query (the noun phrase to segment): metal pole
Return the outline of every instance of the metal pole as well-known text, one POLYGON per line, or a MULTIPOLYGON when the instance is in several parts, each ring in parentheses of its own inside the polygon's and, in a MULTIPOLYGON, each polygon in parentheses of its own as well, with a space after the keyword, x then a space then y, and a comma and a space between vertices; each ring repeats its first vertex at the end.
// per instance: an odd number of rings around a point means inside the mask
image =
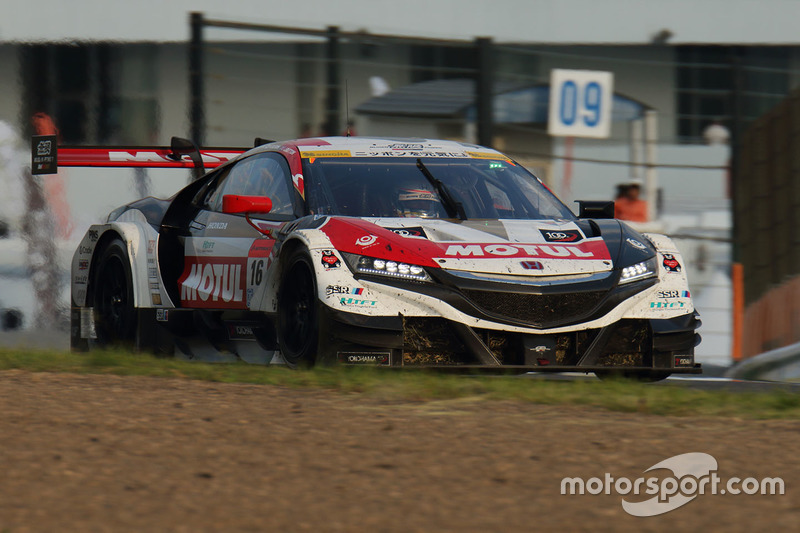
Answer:
POLYGON ((198 146, 203 146, 205 138, 204 93, 203 52, 203 33, 204 21, 203 14, 198 12, 191 12, 190 17, 191 38, 189 48, 189 82, 190 96, 189 103, 190 137, 198 146))
POLYGON ((657 158, 657 115, 655 110, 647 110, 644 115, 645 125, 645 157, 646 161, 645 170, 645 175, 646 197, 648 213, 648 221, 655 220, 657 214, 656 210, 657 198, 657 168, 656 170, 657 158))
POLYGON ((743 262, 740 252, 739 231, 740 215, 738 211, 739 200, 737 197, 740 193, 738 186, 739 180, 740 164, 739 160, 740 152, 740 145, 744 131, 743 118, 743 100, 744 80, 742 64, 742 47, 732 47, 730 57, 733 80, 731 96, 732 119, 730 145, 730 168, 729 172, 731 200, 732 224, 732 263, 743 262))
POLYGON ((643 119, 636 119, 629 122, 629 151, 631 164, 630 167, 630 179, 642 179, 642 151, 643 139, 643 119))
POLYGON ((326 49, 327 71, 327 90, 326 107, 325 134, 330 135, 338 135, 340 128, 340 97, 339 93, 340 77, 339 38, 339 27, 330 25, 327 29, 327 44, 326 49))
POLYGON ((489 147, 493 146, 493 111, 492 107, 493 61, 492 38, 481 37, 474 40, 477 54, 477 67, 475 91, 476 95, 477 119, 477 130, 478 144, 489 147))

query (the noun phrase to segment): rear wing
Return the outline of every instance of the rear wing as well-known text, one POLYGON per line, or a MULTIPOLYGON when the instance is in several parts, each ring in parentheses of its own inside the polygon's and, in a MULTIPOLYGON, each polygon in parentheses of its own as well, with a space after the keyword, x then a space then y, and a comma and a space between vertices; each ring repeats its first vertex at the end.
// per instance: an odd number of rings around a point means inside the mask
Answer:
POLYGON ((196 170, 196 176, 202 175, 206 169, 215 168, 245 152, 249 148, 208 148, 200 149, 191 141, 174 137, 170 147, 146 146, 58 146, 56 136, 52 135, 32 137, 32 158, 31 169, 33 174, 51 174, 57 172, 58 167, 111 167, 140 168, 184 168, 196 170))

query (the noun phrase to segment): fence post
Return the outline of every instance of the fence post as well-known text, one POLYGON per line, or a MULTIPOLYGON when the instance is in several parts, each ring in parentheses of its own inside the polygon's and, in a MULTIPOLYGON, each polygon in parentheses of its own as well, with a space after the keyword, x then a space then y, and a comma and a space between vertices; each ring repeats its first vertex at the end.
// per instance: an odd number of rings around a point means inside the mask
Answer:
POLYGON ((190 94, 189 103, 190 137, 198 146, 203 146, 205 139, 204 95, 203 48, 203 36, 204 18, 202 13, 192 12, 190 16, 190 22, 191 38, 189 48, 189 84, 190 94))
POLYGON ((339 94, 340 74, 339 27, 330 25, 327 29, 326 60, 327 80, 326 114, 325 127, 326 131, 324 133, 331 136, 339 134, 340 126, 340 98, 339 94))
POLYGON ((482 37, 475 40, 475 44, 477 55, 477 68, 475 92, 476 96, 477 118, 477 130, 478 144, 489 147, 493 146, 493 82, 494 78, 493 65, 493 47, 491 38, 482 37))

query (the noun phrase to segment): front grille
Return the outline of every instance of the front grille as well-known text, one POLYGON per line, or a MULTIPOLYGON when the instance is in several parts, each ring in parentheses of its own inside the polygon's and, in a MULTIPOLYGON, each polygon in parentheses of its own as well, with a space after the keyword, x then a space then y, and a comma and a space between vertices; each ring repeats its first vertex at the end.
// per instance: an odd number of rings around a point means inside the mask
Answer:
POLYGON ((464 295, 477 307, 485 313, 532 325, 552 327, 559 324, 566 324, 586 316, 599 305, 606 295, 608 291, 598 291, 558 294, 531 294, 474 290, 463 290, 464 295))

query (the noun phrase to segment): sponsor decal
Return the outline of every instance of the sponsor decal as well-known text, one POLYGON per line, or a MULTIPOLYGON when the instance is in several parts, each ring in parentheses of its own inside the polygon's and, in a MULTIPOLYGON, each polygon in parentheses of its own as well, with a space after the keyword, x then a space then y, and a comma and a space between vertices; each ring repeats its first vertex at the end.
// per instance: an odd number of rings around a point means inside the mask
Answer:
POLYGON ((341 263, 339 259, 332 250, 323 250, 322 253, 321 263, 325 268, 327 270, 336 268, 340 268, 341 263))
POLYGON ((52 146, 52 140, 42 140, 37 143, 36 152, 36 156, 48 156, 51 154, 52 146))
POLYGON ((650 302, 650 308, 663 309, 680 308, 684 308, 689 302, 677 301, 675 302, 650 302))
POLYGON ((207 250, 209 251, 213 249, 215 245, 215 241, 204 241, 203 243, 203 247, 202 247, 204 251, 207 250))
POLYGON ((157 309, 156 312, 156 321, 161 322, 167 322, 169 319, 169 310, 165 309, 157 309))
POLYGON ((304 193, 304 179, 302 174, 298 173, 292 176, 293 184, 296 190, 300 193, 301 197, 305 198, 304 193))
POLYGON ((32 161, 31 168, 33 175, 48 174, 53 174, 57 173, 57 151, 55 148, 57 145, 57 135, 36 135, 32 137, 31 146, 32 161))
POLYGON ((160 286, 158 282, 159 281, 150 281, 149 283, 150 289, 156 291, 160 291, 160 286))
POLYGON ((211 230, 226 230, 228 225, 228 223, 224 222, 212 222, 212 223, 207 224, 206 229, 211 230))
POLYGON ((74 277, 74 283, 77 285, 86 285, 88 281, 88 275, 79 275, 74 277))
POLYGON ((577 230, 561 230, 557 231, 545 230, 540 230, 546 242, 576 242, 582 239, 581 233, 577 230))
POLYGON ((255 340, 253 325, 249 324, 235 323, 228 323, 227 327, 230 340, 255 340))
POLYGON ((79 245, 79 253, 82 254, 92 254, 93 250, 93 247, 87 246, 79 245))
POLYGON ((690 297, 690 292, 685 290, 684 291, 674 290, 662 290, 657 292, 657 297, 660 298, 670 299, 673 298, 679 298, 683 297, 686 298, 690 297))
POLYGON ((151 301, 152 305, 162 305, 162 301, 160 293, 151 293, 151 301))
POLYGON ((187 269, 179 282, 181 286, 181 301, 197 307, 236 307, 240 308, 244 306, 244 286, 245 278, 242 274, 243 267, 241 263, 227 262, 223 260, 218 262, 193 262, 187 261, 187 269))
POLYGON ((99 237, 99 233, 97 230, 91 229, 87 231, 87 237, 88 235, 90 241, 92 242, 96 242, 97 241, 99 237))
POLYGON ((634 247, 640 250, 647 250, 647 246, 639 241, 631 238, 626 238, 626 242, 627 242, 634 247))
POLYGON ((377 236, 373 235, 365 235, 358 238, 355 244, 359 246, 365 246, 363 247, 369 246, 373 244, 377 241, 377 236))
POLYGON ((662 263, 665 269, 669 272, 681 272, 681 266, 678 260, 674 256, 673 254, 667 254, 663 254, 663 261, 662 263))
POLYGON ((391 364, 391 352, 337 352, 337 358, 340 363, 345 364, 357 364, 376 365, 387 366, 391 364))
MULTIPOLYGON (((108 160, 112 162, 142 162, 165 163, 175 163, 175 161, 166 155, 162 155, 155 151, 128 151, 110 150, 108 153, 108 160)), ((211 152, 203 151, 201 154, 202 159, 206 164, 213 163, 217 164, 223 161, 230 160, 241 152, 232 153, 220 152, 211 152)), ((184 156, 182 161, 190 161, 189 156, 184 156)))
POLYGON ((694 367, 694 357, 690 355, 686 355, 684 356, 675 356, 675 360, 674 365, 676 367, 694 367))
POLYGON ((394 150, 424 150, 424 144, 402 143, 395 143, 389 145, 388 148, 394 150))
POLYGON ((89 266, 89 260, 79 260, 78 266, 78 270, 88 270, 89 266))
POLYGON ((273 248, 275 241, 271 239, 258 239, 254 241, 249 250, 248 257, 251 258, 265 258, 269 256, 273 248))
POLYGON ((364 300, 351 297, 341 297, 339 303, 344 306, 351 307, 355 307, 368 308, 377 306, 377 301, 368 300, 364 300))
POLYGON ((350 290, 349 287, 336 285, 328 285, 326 288, 326 296, 330 296, 336 294, 349 294, 350 290))
POLYGON ((453 257, 536 257, 574 259, 608 259, 608 253, 603 244, 598 242, 602 248, 596 247, 591 248, 587 246, 562 244, 556 245, 526 244, 455 244, 449 245, 444 254, 453 257))
POLYGON ((149 268, 148 269, 148 278, 150 278, 157 279, 158 275, 158 272, 156 268, 151 267, 149 268))
POLYGON ((509 158, 503 154, 497 153, 478 152, 470 151, 465 152, 469 157, 477 159, 503 160, 510 162, 509 158))
POLYGON ((386 229, 398 235, 405 237, 416 237, 427 238, 427 235, 422 227, 416 226, 418 227, 413 227, 391 228, 387 227, 386 229))
POLYGON ((326 296, 329 296, 337 294, 343 294, 362 295, 365 289, 361 288, 354 288, 350 289, 349 287, 338 285, 328 285, 326 288, 326 296))
POLYGON ((521 264, 524 269, 535 270, 542 270, 543 266, 541 262, 539 261, 522 261, 521 264))
POLYGON ((441 151, 431 148, 420 150, 410 150, 388 149, 374 147, 367 150, 359 150, 354 153, 355 156, 362 157, 397 157, 434 158, 438 157, 451 158, 462 158, 466 155, 461 152, 453 152, 441 151))
POLYGON ((351 157, 351 152, 348 150, 316 150, 312 151, 301 151, 301 158, 312 158, 335 157, 351 157))
POLYGON ((153 254, 155 250, 155 245, 156 241, 154 240, 148 240, 147 249, 147 254, 153 254))

